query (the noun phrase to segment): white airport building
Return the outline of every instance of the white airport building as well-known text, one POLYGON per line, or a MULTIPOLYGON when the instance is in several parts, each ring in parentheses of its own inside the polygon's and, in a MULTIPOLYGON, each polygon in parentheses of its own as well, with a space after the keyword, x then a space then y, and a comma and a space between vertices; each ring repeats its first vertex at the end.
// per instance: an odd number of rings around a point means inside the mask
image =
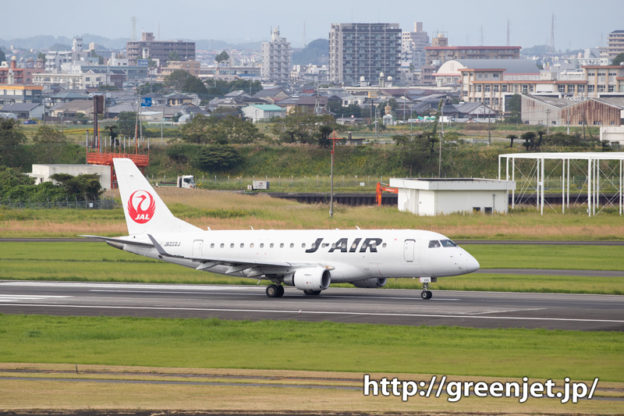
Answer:
POLYGON ((58 173, 67 174, 74 176, 89 174, 95 174, 99 175, 99 179, 102 189, 109 190, 111 187, 111 167, 103 165, 79 164, 32 164, 32 172, 28 174, 31 177, 35 178, 35 185, 44 182, 52 181, 51 176, 58 173))
POLYGON ((390 186, 398 189, 398 210, 406 211, 419 215, 435 215, 457 213, 508 213, 508 193, 515 188, 515 183, 511 181, 491 179, 467 178, 450 179, 446 178, 420 178, 416 179, 402 178, 391 178, 389 184, 390 186))

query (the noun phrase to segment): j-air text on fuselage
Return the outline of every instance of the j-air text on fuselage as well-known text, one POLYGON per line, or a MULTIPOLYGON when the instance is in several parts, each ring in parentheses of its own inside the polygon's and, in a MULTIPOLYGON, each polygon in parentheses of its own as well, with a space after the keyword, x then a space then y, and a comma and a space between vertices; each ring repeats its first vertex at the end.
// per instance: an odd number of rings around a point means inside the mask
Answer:
POLYGON ((445 236, 431 231, 403 229, 361 230, 203 230, 174 216, 136 166, 130 159, 113 159, 129 235, 112 238, 93 236, 117 248, 140 255, 200 270, 233 276, 270 280, 265 293, 270 297, 281 297, 284 293, 284 285, 294 287, 309 295, 318 295, 333 283, 350 283, 357 287, 372 288, 384 286, 387 278, 419 278, 423 285, 421 297, 428 300, 433 296, 427 285, 440 277, 459 275, 473 272, 479 269, 479 263, 468 253, 445 236))

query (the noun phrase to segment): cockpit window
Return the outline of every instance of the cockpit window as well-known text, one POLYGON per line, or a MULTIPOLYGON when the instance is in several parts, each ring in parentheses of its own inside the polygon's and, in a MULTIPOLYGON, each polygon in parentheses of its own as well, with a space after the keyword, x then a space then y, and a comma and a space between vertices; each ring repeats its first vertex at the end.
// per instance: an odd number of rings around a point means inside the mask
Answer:
POLYGON ((441 243, 443 247, 454 247, 458 246, 451 240, 447 239, 445 240, 441 240, 441 243))
POLYGON ((441 246, 439 241, 437 240, 430 240, 429 243, 428 247, 431 248, 437 248, 441 246))

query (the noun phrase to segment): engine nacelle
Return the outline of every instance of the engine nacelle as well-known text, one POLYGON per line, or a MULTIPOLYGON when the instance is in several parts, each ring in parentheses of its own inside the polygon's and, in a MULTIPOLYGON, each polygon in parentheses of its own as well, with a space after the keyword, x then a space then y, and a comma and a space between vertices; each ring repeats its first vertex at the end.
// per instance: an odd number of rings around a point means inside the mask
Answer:
POLYGON ((313 267, 309 268, 304 268, 298 269, 291 275, 284 277, 284 283, 288 285, 295 286, 297 289, 304 290, 320 291, 328 288, 331 282, 331 275, 329 270, 321 267, 313 267))
POLYGON ((355 287, 362 288, 379 288, 385 286, 387 279, 385 278, 370 278, 368 279, 351 282, 355 287))

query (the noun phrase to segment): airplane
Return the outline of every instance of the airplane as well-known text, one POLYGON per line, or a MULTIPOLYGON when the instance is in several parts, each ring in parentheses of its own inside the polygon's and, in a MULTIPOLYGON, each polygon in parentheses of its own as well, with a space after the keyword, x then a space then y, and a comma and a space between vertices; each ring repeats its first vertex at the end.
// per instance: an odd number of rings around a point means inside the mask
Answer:
POLYGON ((278 298, 284 296, 284 286, 290 286, 303 291, 305 295, 317 296, 332 283, 350 283, 359 288, 376 288, 384 286, 388 278, 419 278, 423 286, 421 298, 426 301, 433 297, 428 285, 440 277, 460 275, 477 271, 480 266, 476 259, 444 235, 430 231, 405 229, 353 230, 329 229, 291 230, 203 230, 174 216, 131 159, 117 158, 113 160, 129 235, 117 237, 84 236, 98 239, 124 251, 196 269, 232 276, 269 280, 265 295, 278 298))

